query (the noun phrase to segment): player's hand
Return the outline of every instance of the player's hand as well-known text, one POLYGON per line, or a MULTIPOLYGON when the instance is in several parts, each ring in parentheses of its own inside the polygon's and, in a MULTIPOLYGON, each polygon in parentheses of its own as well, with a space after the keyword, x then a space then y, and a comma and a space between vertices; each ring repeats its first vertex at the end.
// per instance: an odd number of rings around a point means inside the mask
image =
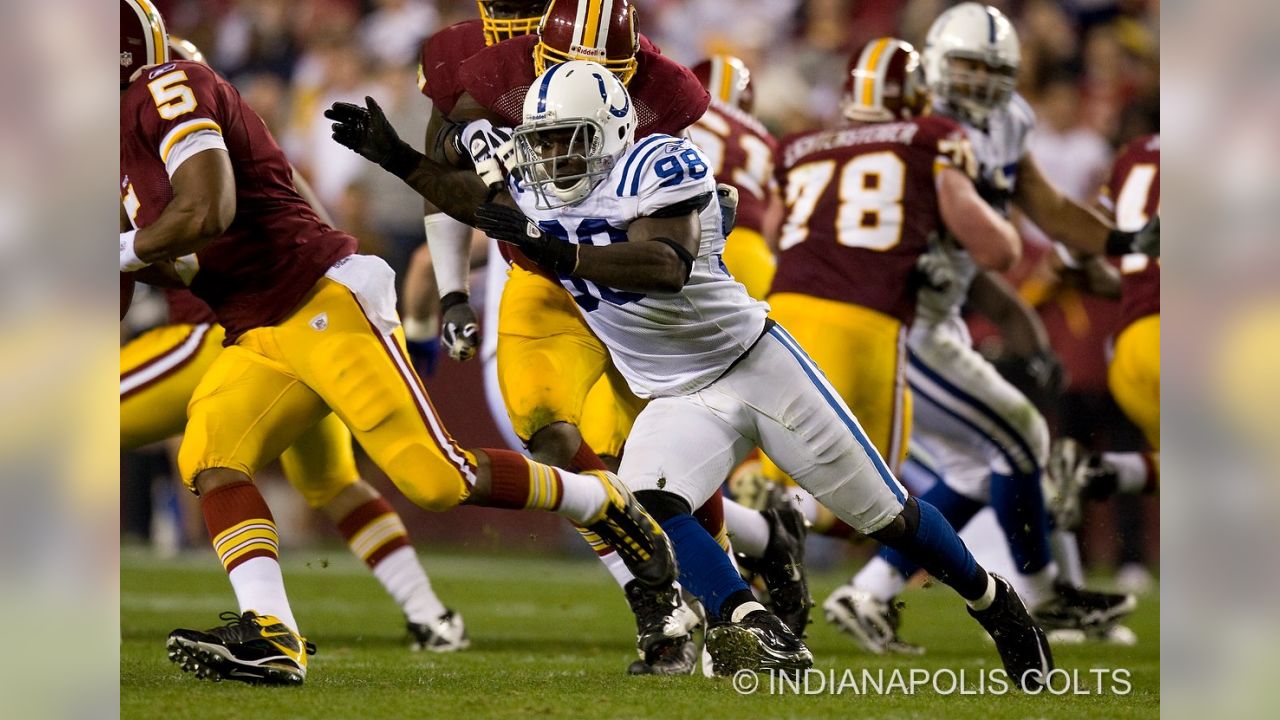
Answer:
POLYGON ((1037 352, 1029 357, 1007 356, 998 360, 994 363, 1002 375, 1008 380, 1043 412, 1049 411, 1056 407, 1061 396, 1067 385, 1067 379, 1064 367, 1055 353, 1046 349, 1037 352))
POLYGON ((467 124, 459 133, 460 150, 470 157, 477 173, 489 187, 502 187, 514 161, 515 150, 510 129, 494 127, 489 120, 480 119, 467 124))
POLYGON ((1140 230, 1136 233, 1133 244, 1136 251, 1155 258, 1160 258, 1160 219, 1158 213, 1140 230))
POLYGON ((336 102, 323 113, 325 117, 334 121, 332 125, 332 137, 338 143, 349 148, 369 160, 386 168, 406 149, 411 150, 399 137, 378 104, 372 97, 366 96, 367 108, 344 102, 336 102))
POLYGON ((476 355, 480 339, 480 335, 477 318, 464 292, 452 292, 441 299, 442 315, 440 341, 451 358, 463 363, 476 355))
POLYGON ((915 265, 915 270, 925 286, 940 292, 946 292, 956 281, 956 270, 951 255, 941 247, 932 243, 930 250, 920 255, 915 265))
POLYGON ((723 234, 727 238, 736 225, 736 218, 739 201, 738 190, 733 186, 723 183, 718 183, 716 189, 717 200, 720 208, 723 234))
POLYGON ((491 202, 480 206, 475 213, 475 226, 492 238, 516 245, 526 257, 541 266, 564 276, 571 275, 578 265, 578 246, 548 235, 518 210, 507 205, 491 202))

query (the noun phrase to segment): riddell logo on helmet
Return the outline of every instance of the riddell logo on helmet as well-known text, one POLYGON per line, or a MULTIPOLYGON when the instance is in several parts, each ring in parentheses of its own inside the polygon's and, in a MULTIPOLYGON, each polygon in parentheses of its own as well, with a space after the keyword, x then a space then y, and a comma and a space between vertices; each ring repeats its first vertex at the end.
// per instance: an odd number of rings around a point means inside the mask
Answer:
POLYGON ((126 51, 120 53, 120 67, 130 67, 133 63, 133 53, 126 51))
POLYGON ((594 48, 573 44, 570 49, 570 55, 583 56, 593 58, 606 58, 606 50, 602 48, 594 48))

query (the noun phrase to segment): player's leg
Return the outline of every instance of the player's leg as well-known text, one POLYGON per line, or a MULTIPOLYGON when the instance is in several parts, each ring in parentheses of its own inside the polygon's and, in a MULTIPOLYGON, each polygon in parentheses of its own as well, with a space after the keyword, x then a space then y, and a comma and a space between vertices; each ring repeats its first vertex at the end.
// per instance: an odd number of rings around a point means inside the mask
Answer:
POLYGON ((1116 340, 1113 357, 1108 370, 1109 389, 1122 411, 1142 430, 1152 452, 1109 452, 1097 454, 1088 452, 1076 441, 1066 438, 1055 442, 1050 463, 1053 488, 1049 503, 1060 523, 1067 527, 1075 527, 1080 523, 1082 498, 1104 499, 1115 494, 1135 494, 1156 492, 1159 483, 1160 411, 1160 359, 1159 355, 1160 323, 1158 314, 1137 320, 1122 331, 1116 340))
POLYGON ((749 425, 749 410, 708 389, 694 395, 653 400, 635 422, 620 471, 623 478, 655 517, 670 539, 678 557, 681 584, 700 600, 710 623, 706 640, 716 674, 728 674, 744 668, 804 668, 812 664, 812 654, 781 620, 758 603, 721 547, 694 517, 694 509, 717 491, 724 478, 756 442, 744 435, 739 425, 749 425))
POLYGON ((122 449, 129 450, 178 435, 187 422, 187 406, 198 383, 221 350, 224 333, 219 325, 172 325, 156 328, 135 338, 121 348, 120 403, 120 436, 122 449))
POLYGON ((641 583, 653 586, 667 585, 675 574, 670 554, 658 528, 615 477, 605 472, 577 473, 555 469, 506 450, 466 451, 449 435, 407 359, 395 309, 394 274, 379 258, 355 255, 329 272, 299 309, 271 330, 285 363, 337 413, 369 455, 409 499, 429 510, 443 511, 464 502, 512 509, 540 509, 555 512, 591 529, 620 552, 641 583))
POLYGON ((301 636, 288 601, 278 560, 279 539, 272 515, 252 479, 256 471, 293 443, 301 429, 315 424, 327 411, 321 399, 270 355, 269 327, 250 331, 218 356, 197 388, 189 406, 189 420, 179 454, 181 477, 197 493, 214 549, 227 572, 237 598, 239 613, 230 613, 228 625, 207 631, 175 630, 169 637, 170 658, 199 677, 281 683, 301 683, 305 677, 308 645, 301 636))
POLYGON ((356 467, 350 432, 335 415, 330 414, 304 433, 280 458, 285 476, 302 495, 309 506, 320 511, 332 522, 354 554, 363 561, 404 613, 413 649, 446 652, 469 647, 462 616, 445 607, 433 591, 430 581, 410 541, 405 525, 390 503, 371 485, 360 478, 356 467))
POLYGON ((1027 672, 1045 672, 1053 666, 1043 632, 1033 623, 1008 582, 984 571, 936 507, 908 495, 820 370, 781 326, 774 326, 733 374, 721 381, 727 389, 743 394, 761 414, 758 424, 762 448, 801 485, 852 527, 922 565, 935 577, 952 587, 965 599, 972 614, 994 638, 1011 678, 1039 682, 1027 672))

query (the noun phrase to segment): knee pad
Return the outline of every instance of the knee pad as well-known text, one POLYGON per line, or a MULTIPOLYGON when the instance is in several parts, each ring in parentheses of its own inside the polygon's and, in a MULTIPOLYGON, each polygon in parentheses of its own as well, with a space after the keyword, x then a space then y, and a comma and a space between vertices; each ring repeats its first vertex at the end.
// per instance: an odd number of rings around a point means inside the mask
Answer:
POLYGON ((390 366, 385 351, 371 335, 343 334, 318 346, 315 351, 313 364, 325 400, 344 417, 354 431, 369 431, 392 415, 397 408, 397 399, 404 398, 408 390, 394 368, 390 366))
POLYGON ((435 512, 443 512, 457 506, 469 495, 470 490, 460 471, 431 447, 416 441, 408 441, 391 453, 383 469, 401 492, 419 507, 435 512))
POLYGON ((692 513, 692 508, 682 497, 666 491, 658 490, 642 490, 634 493, 637 499, 649 514, 660 524, 673 517, 680 515, 688 515, 692 513))
POLYGON ((891 543, 898 540, 914 536, 918 530, 920 522, 920 512, 918 503, 914 497, 909 497, 905 503, 901 512, 888 525, 868 535, 873 539, 882 543, 891 543))

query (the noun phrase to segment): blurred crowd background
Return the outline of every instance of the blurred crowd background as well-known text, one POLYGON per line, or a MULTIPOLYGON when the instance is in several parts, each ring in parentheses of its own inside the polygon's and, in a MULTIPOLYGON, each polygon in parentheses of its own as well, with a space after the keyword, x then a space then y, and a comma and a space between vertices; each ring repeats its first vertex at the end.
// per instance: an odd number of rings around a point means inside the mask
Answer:
MULTIPOLYGON (((423 240, 421 200, 396 179, 331 141, 323 110, 336 100, 361 101, 366 94, 377 98, 403 137, 420 146, 430 106, 415 83, 421 39, 454 22, 477 17, 476 2, 465 0, 157 0, 172 33, 192 40, 258 111, 339 225, 359 238, 362 252, 383 255, 402 275, 410 254, 423 240)), ((1014 20, 1023 47, 1019 89, 1038 113, 1039 125, 1030 141, 1031 151, 1050 180, 1076 199, 1091 202, 1108 173, 1115 150, 1130 139, 1159 129, 1159 0, 1008 0, 992 2, 1014 20)), ((737 54, 752 68, 757 114, 777 135, 835 123, 848 55, 870 39, 891 34, 921 46, 930 22, 953 2, 931 0, 637 0, 640 28, 669 56, 689 66, 715 51, 737 54)), ((1044 236, 1024 221, 1025 261, 1008 275, 1043 317, 1070 379, 1060 408, 1047 414, 1058 429, 1101 451, 1140 449, 1141 435, 1123 418, 1106 391, 1106 349, 1118 315, 1117 303, 1087 296, 1055 272, 1044 236)), ((164 452, 125 458, 122 533, 167 551, 208 545, 197 513, 182 511, 186 499, 175 488, 164 452)), ((1159 559, 1158 503, 1150 497, 1124 497, 1091 507, 1082 540, 1087 564, 1118 571, 1122 580, 1141 590, 1159 559)), ((441 517, 419 512, 390 492, 417 539, 425 544, 497 545, 580 550, 574 536, 553 519, 464 508, 441 517)), ((500 443, 481 396, 479 363, 462 366, 445 359, 426 383, 451 430, 469 444, 500 443)), ((263 482, 286 542, 335 541, 279 478, 263 482)), ((991 328, 975 318, 974 331, 985 352, 998 357, 1002 348, 991 328)), ((818 549, 817 563, 833 562, 854 549, 818 549)), ((388 491, 392 488, 366 463, 366 477, 388 491)))

